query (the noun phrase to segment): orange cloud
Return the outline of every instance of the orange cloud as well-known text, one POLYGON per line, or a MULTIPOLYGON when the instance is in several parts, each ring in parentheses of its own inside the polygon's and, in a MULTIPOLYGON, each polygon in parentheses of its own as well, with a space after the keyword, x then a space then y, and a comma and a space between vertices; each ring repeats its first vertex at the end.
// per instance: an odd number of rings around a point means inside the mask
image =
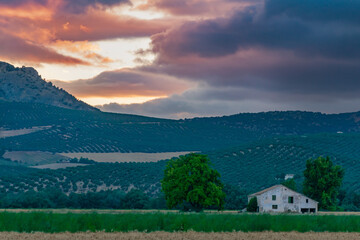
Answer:
POLYGON ((93 52, 99 50, 99 47, 96 45, 87 41, 75 41, 77 42, 70 41, 66 41, 58 40, 54 43, 50 45, 57 49, 65 50, 72 53, 77 54, 82 57, 89 60, 92 60, 92 62, 102 64, 106 64, 114 62, 111 58, 105 57, 95 52, 93 52))
POLYGON ((10 17, 23 18, 33 20, 41 20, 50 21, 52 18, 53 14, 53 10, 48 8, 47 7, 35 4, 24 4, 26 5, 16 6, 17 7, 0 6, 0 15, 3 17, 10 17))
POLYGON ((6 60, 23 61, 27 61, 39 63, 53 63, 69 65, 89 65, 89 63, 80 59, 63 55, 58 53, 55 51, 46 47, 29 42, 19 37, 13 36, 6 34, 0 30, 0 58, 6 60))
POLYGON ((105 6, 110 6, 117 3, 124 3, 128 0, 113 1, 109 2, 103 1, 87 0, 83 10, 80 11, 80 4, 71 2, 67 0, 39 0, 35 1, 29 0, 18 0, 14 2, 6 2, 0 1, 0 30, 2 35, 2 42, 7 42, 6 45, 14 45, 7 40, 15 38, 17 42, 21 40, 21 48, 26 47, 26 53, 22 54, 15 50, 13 54, 0 46, 0 58, 21 61, 34 61, 35 64, 39 60, 43 63, 69 62, 75 64, 91 64, 106 64, 111 63, 113 60, 104 56, 99 55, 89 42, 92 41, 121 38, 125 38, 149 36, 167 29, 171 23, 170 21, 158 20, 148 21, 126 16, 121 16, 111 13, 100 7, 96 3, 105 4, 105 6), (65 51, 72 55, 78 56, 80 58, 69 57, 62 54, 65 51), (76 4, 76 11, 71 11, 71 6, 76 4), (56 54, 58 61, 54 59, 56 54), (45 52, 47 57, 38 57, 44 56, 45 52))
POLYGON ((71 41, 66 41, 58 40, 51 44, 54 46, 58 48, 64 49, 71 52, 76 53, 87 52, 99 50, 99 47, 96 45, 87 41, 75 41, 77 42, 71 41))
POLYGON ((156 33, 164 31, 172 25, 173 21, 168 19, 148 20, 143 20, 125 16, 121 16, 98 10, 93 9, 83 14, 68 14, 64 23, 63 16, 56 15, 51 25, 44 23, 46 28, 52 28, 55 33, 55 38, 59 40, 82 41, 86 40, 91 41, 110 39, 121 38, 139 37, 150 36, 156 33))

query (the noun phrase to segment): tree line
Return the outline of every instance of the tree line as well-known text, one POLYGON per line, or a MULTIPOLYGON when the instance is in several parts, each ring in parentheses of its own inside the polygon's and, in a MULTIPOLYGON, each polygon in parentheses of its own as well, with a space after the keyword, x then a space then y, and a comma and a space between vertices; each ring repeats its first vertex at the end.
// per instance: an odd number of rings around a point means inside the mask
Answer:
MULTIPOLYGON (((167 209, 166 202, 164 194, 160 193, 155 197, 150 197, 144 192, 135 188, 126 193, 119 190, 82 193, 81 194, 71 193, 68 195, 64 194, 60 189, 53 188, 49 188, 41 191, 37 191, 31 190, 26 192, 16 193, 0 193, 0 208, 60 208, 83 209, 167 209)), ((233 210, 246 207, 247 201, 247 192, 246 192, 235 186, 229 185, 225 185, 224 191, 225 191, 227 195, 225 199, 225 209, 233 210)), ((177 209, 184 210, 178 207, 177 209)))

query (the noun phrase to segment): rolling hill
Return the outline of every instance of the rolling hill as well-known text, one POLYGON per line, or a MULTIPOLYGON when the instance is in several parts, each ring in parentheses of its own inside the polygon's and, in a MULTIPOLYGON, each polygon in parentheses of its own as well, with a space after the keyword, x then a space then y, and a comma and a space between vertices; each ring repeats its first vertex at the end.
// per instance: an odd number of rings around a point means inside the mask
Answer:
MULTIPOLYGON (((213 165, 220 173, 225 183, 237 186, 249 192, 259 190, 283 182, 285 174, 295 174, 296 181, 301 187, 303 169, 304 171, 306 159, 322 156, 330 156, 334 163, 342 166, 345 170, 345 178, 342 186, 347 192, 360 191, 360 184, 358 180, 360 176, 360 134, 314 134, 299 136, 275 137, 220 150, 203 152, 209 155, 213 165)), ((132 188, 139 188, 151 195, 157 195, 160 190, 160 183, 167 160, 149 163, 99 163, 87 166, 54 170, 35 170, 12 176, 0 172, 0 192, 7 191, 23 191, 31 189, 41 189, 50 187, 61 188, 65 193, 74 192, 80 193, 90 191, 97 191, 111 189, 120 189, 126 191, 132 188)), ((10 169, 15 167, 7 167, 10 169)))
POLYGON ((171 120, 124 114, 106 113, 98 111, 84 111, 62 108, 44 104, 0 101, 0 119, 2 131, 9 131, 19 129, 32 129, 36 127, 37 131, 21 135, 0 138, 0 145, 7 150, 26 151, 73 152, 163 152, 186 151, 206 151, 226 148, 276 136, 282 136, 323 133, 334 133, 338 132, 351 133, 360 132, 360 113, 332 114, 325 114, 299 111, 258 113, 254 114, 247 113, 221 117, 185 119, 179 120, 171 120))

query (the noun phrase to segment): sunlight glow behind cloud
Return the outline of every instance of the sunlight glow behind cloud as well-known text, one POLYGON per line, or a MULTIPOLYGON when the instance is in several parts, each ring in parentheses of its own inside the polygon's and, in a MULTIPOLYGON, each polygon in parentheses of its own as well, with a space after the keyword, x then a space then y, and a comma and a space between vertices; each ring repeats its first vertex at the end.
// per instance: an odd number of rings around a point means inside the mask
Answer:
MULTIPOLYGON (((140 63, 136 61, 137 56, 136 53, 139 49, 148 49, 151 40, 148 38, 136 38, 132 39, 118 39, 112 40, 91 42, 94 52, 100 55, 110 58, 113 62, 105 64, 100 64, 89 66, 69 66, 65 68, 61 65, 45 64, 37 69, 43 77, 49 80, 53 79, 69 81, 80 79, 88 79, 104 71, 109 70, 135 67, 140 65, 140 63)), ((79 52, 69 51, 65 48, 63 48, 58 50, 58 51, 74 57, 79 57, 79 52)), ((154 58, 154 54, 148 54, 142 57, 151 63, 154 58)), ((84 60, 89 60, 84 57, 80 57, 84 60)), ((74 43, 70 45, 74 47, 74 43)))

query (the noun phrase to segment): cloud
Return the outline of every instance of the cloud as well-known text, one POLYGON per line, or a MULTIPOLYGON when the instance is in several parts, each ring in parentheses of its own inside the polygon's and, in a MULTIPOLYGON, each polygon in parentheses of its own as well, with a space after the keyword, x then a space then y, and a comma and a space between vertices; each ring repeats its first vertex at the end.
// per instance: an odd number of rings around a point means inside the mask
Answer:
POLYGON ((54 31, 55 38, 60 40, 81 41, 85 40, 92 41, 102 40, 106 39, 127 38, 150 36, 165 30, 172 24, 172 21, 166 20, 141 20, 126 16, 121 16, 115 15, 101 11, 91 11, 84 14, 73 14, 67 15, 65 24, 62 16, 56 16, 53 23, 46 27, 48 28, 55 27, 54 31))
POLYGON ((299 18, 303 20, 309 21, 331 21, 342 22, 346 21, 359 23, 360 19, 360 1, 344 0, 319 0, 315 1, 309 0, 265 0, 266 13, 267 17, 277 16, 281 15, 286 16, 292 18, 299 18))
POLYGON ((0 0, 0 5, 13 6, 18 6, 32 4, 37 5, 48 6, 56 2, 57 4, 60 8, 63 13, 82 13, 86 11, 88 7, 109 7, 118 5, 123 4, 130 4, 130 0, 73 0, 61 0, 57 1, 47 0, 10 0, 12 1, 6 0, 0 0))
POLYGON ((243 8, 247 6, 256 4, 262 1, 258 0, 170 0, 172 1, 164 0, 149 0, 137 8, 142 9, 154 9, 158 11, 164 11, 172 15, 190 16, 200 18, 215 16, 224 16, 229 13, 243 8))
POLYGON ((65 0, 63 3, 63 11, 65 11, 71 13, 77 13, 77 14, 85 12, 89 6, 96 7, 110 7, 122 4, 130 4, 130 0, 65 0))
POLYGON ((102 56, 94 50, 91 50, 77 47, 84 42, 121 38, 145 37, 165 30, 172 22, 159 20, 150 21, 137 19, 129 16, 121 16, 106 10, 104 7, 110 7, 122 4, 128 4, 128 0, 87 0, 73 1, 67 0, 51 1, 27 0, 5 1, 0 0, 0 30, 2 43, 11 48, 0 47, 0 57, 4 60, 26 63, 31 62, 35 64, 43 63, 58 64, 56 63, 104 66, 114 61, 106 56, 102 56), (20 46, 16 49, 15 43, 20 46), (66 56, 67 53, 72 56, 66 56))
POLYGON ((91 79, 71 81, 70 82, 58 81, 53 81, 54 84, 65 89, 71 93, 78 97, 106 97, 110 98, 114 97, 145 96, 150 97, 167 96, 176 93, 182 92, 191 86, 191 84, 173 77, 165 75, 145 72, 134 69, 120 69, 122 70, 104 72, 91 79))
POLYGON ((10 0, 12 1, 6 0, 0 0, 0 4, 3 5, 17 6, 20 5, 30 3, 42 5, 46 5, 48 2, 48 0, 10 0))
POLYGON ((356 112, 360 103, 360 98, 350 99, 331 99, 327 101, 313 101, 312 99, 291 97, 291 94, 282 93, 278 94, 271 92, 254 89, 237 88, 231 87, 217 88, 206 86, 201 87, 191 89, 181 94, 176 94, 166 98, 157 99, 138 104, 122 104, 112 103, 99 106, 95 106, 103 111, 141 115, 175 119, 198 117, 217 116, 230 115, 238 113, 251 112, 277 111, 300 110, 330 113, 356 112))
MULTIPOLYGON (((323 22, 315 22, 296 17, 290 18, 280 12, 279 15, 268 14, 267 4, 264 11, 262 8, 249 7, 244 10, 238 12, 229 18, 222 18, 199 21, 186 22, 181 26, 153 36, 153 50, 164 57, 174 57, 188 55, 197 55, 203 57, 219 57, 235 53, 240 50, 245 50, 251 48, 261 48, 277 50, 288 50, 300 55, 317 56, 329 58, 351 58, 360 59, 360 47, 358 43, 360 40, 360 30, 357 25, 352 25, 357 22, 339 24, 341 23, 331 21, 323 22)), ((315 5, 316 1, 312 1, 315 5)))
POLYGON ((47 48, 43 46, 28 42, 18 37, 9 35, 4 33, 0 29, 0 58, 7 60, 12 60, 16 61, 19 60, 32 62, 43 63, 53 63, 69 65, 89 65, 89 63, 80 59, 75 58, 63 55, 58 53, 51 49, 47 48))
POLYGON ((167 98, 153 100, 143 104, 121 105, 105 105, 102 109, 141 114, 172 117, 227 114, 243 111, 257 111, 283 109, 323 110, 328 111, 355 110, 360 94, 360 20, 360 2, 351 0, 209 0, 148 0, 136 9, 141 10, 154 10, 163 12, 166 18, 146 20, 119 14, 111 7, 130 3, 125 0, 86 0, 74 1, 66 0, 52 1, 22 0, 6 1, 0 0, 0 44, 0 56, 18 60, 23 58, 29 60, 54 63, 79 64, 107 64, 113 60, 100 55, 92 48, 91 41, 121 38, 151 37, 151 49, 138 51, 139 57, 151 52, 157 55, 155 61, 150 63, 139 58, 137 63, 143 63, 142 67, 105 72, 91 79, 57 83, 79 97, 159 96, 172 95, 167 98), (64 50, 86 61, 62 55, 64 50))
MULTIPOLYGON (((232 86, 237 93, 249 99, 260 99, 265 105, 269 102, 285 101, 290 102, 295 106, 297 101, 310 109, 314 106, 322 105, 326 102, 357 100, 360 93, 360 71, 358 67, 360 63, 360 30, 356 14, 360 9, 352 10, 350 6, 353 1, 332 1, 323 8, 319 8, 317 1, 290 1, 282 3, 276 0, 267 0, 261 8, 257 5, 245 8, 231 16, 212 19, 206 19, 186 22, 167 31, 152 36, 152 50, 158 57, 156 62, 148 70, 181 76, 219 89, 232 86), (350 14, 339 22, 336 16, 342 8, 334 9, 341 4, 345 10, 340 14, 350 14), (240 89, 245 89, 254 96, 243 93, 240 89), (274 6, 278 3, 280 10, 274 6)), ((227 98, 227 94, 217 90, 217 95, 227 98)), ((215 97, 208 95, 210 100, 215 97)))

